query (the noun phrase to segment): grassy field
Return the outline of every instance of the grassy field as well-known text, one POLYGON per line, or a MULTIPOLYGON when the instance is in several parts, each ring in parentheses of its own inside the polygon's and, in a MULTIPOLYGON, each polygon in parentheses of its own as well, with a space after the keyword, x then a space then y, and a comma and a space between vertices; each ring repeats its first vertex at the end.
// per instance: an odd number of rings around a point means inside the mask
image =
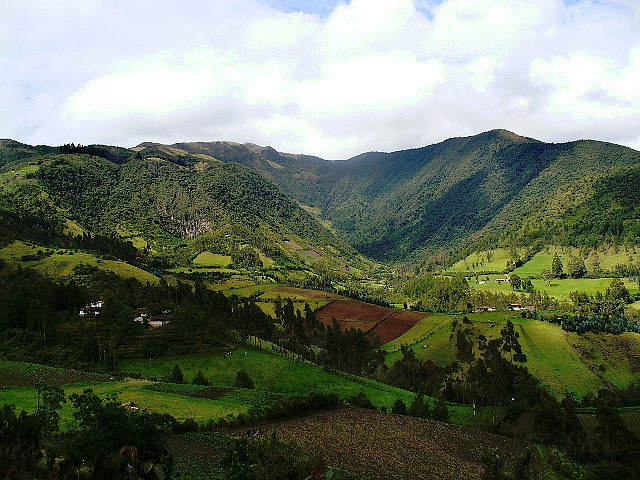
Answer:
MULTIPOLYGON (((533 256, 534 257, 514 272, 521 276, 540 276, 543 269, 550 269, 553 258, 556 252, 566 269, 568 259, 570 255, 583 258, 588 271, 594 271, 597 263, 602 271, 611 271, 619 264, 623 265, 640 262, 640 246, 612 246, 591 250, 584 259, 579 249, 575 247, 559 246, 547 248, 533 256)), ((473 253, 446 270, 447 273, 462 273, 466 272, 470 274, 476 272, 503 272, 506 268, 507 262, 511 257, 510 250, 505 248, 497 248, 492 250, 481 251, 473 253)), ((526 258, 527 254, 526 249, 517 249, 520 258, 526 258)))
POLYGON ((216 254, 209 252, 203 252, 193 259, 192 264, 197 267, 203 267, 224 268, 228 267, 232 262, 231 256, 216 254))
POLYGON ((21 265, 26 268, 32 268, 47 276, 54 277, 66 277, 72 275, 76 266, 87 265, 113 272, 119 276, 125 278, 133 277, 142 282, 158 283, 160 279, 150 273, 121 261, 100 259, 97 255, 65 249, 49 249, 35 245, 28 244, 20 241, 15 241, 0 250, 0 257, 8 262, 21 265), (24 255, 36 255, 40 252, 53 252, 37 260, 22 261, 24 255))
POLYGON ((235 294, 241 297, 247 297, 257 294, 255 293, 261 294, 272 289, 277 287, 278 285, 274 283, 257 283, 252 278, 247 275, 239 274, 235 274, 221 283, 208 283, 208 287, 214 290, 221 291, 228 296, 235 294))
MULTIPOLYGON (((549 296, 558 299, 564 299, 568 300, 569 294, 573 291, 581 291, 593 296, 598 291, 604 294, 614 278, 600 278, 592 279, 588 278, 578 279, 565 278, 567 279, 553 279, 549 282, 543 279, 533 279, 532 283, 535 289, 539 291, 546 291, 549 296)), ((478 278, 481 283, 476 283, 475 277, 469 278, 468 281, 472 289, 488 291, 499 293, 514 293, 510 283, 505 282, 499 283, 495 280, 499 278, 505 278, 505 275, 482 275, 478 278)), ((637 282, 631 282, 626 279, 622 279, 631 294, 637 293, 639 291, 637 282)), ((513 273, 517 274, 522 278, 528 277, 525 273, 518 273, 520 269, 516 269, 513 273)))
MULTIPOLYGON (((242 413, 246 413, 252 404, 259 404, 263 399, 260 391, 233 391, 215 400, 193 397, 176 393, 156 391, 149 388, 153 383, 148 381, 130 379, 113 383, 75 384, 63 387, 66 395, 79 394, 86 388, 90 388, 100 396, 115 394, 121 402, 133 402, 143 408, 153 412, 170 414, 180 420, 191 418, 201 422, 207 421, 211 418, 223 418, 231 414, 236 415, 242 413)), ((29 411, 35 411, 37 404, 37 390, 32 387, 9 387, 0 392, 0 404, 9 403, 16 404, 19 408, 29 411)), ((73 406, 67 403, 60 412, 63 422, 67 423, 72 421, 73 406)))
MULTIPOLYGON (((463 259, 459 261, 445 271, 448 273, 478 272, 484 271, 489 272, 501 272, 505 270, 507 266, 507 262, 510 260, 511 256, 510 250, 506 248, 497 248, 492 250, 475 252, 463 259)), ((521 255, 525 253, 522 249, 518 249, 518 253, 521 255)))
MULTIPOLYGON (((545 322, 521 318, 517 315, 504 312, 468 314, 479 332, 491 338, 498 336, 507 319, 511 319, 520 335, 519 340, 528 359, 526 365, 532 374, 540 380, 550 393, 560 397, 567 391, 583 396, 588 393, 596 393, 602 387, 625 387, 640 378, 640 335, 629 333, 617 336, 606 334, 592 334, 580 335, 563 331, 559 326, 545 322)), ((401 358, 400 344, 407 344, 421 360, 433 359, 441 367, 455 360, 455 348, 449 337, 454 316, 444 315, 434 315, 426 318, 402 336, 384 346, 387 352, 386 361, 389 366, 401 358)))
POLYGON ((402 398, 405 403, 410 403, 413 397, 412 393, 363 378, 357 377, 335 375, 309 363, 293 362, 283 356, 249 349, 236 349, 229 355, 222 352, 205 355, 157 358, 153 362, 146 359, 134 359, 122 361, 119 366, 122 371, 134 373, 147 378, 160 378, 170 372, 174 365, 178 364, 183 372, 187 381, 191 381, 199 369, 214 386, 232 387, 238 370, 245 368, 253 380, 257 389, 287 396, 302 395, 315 391, 338 394, 342 400, 363 390, 376 406, 386 405, 390 409, 397 398, 402 398))

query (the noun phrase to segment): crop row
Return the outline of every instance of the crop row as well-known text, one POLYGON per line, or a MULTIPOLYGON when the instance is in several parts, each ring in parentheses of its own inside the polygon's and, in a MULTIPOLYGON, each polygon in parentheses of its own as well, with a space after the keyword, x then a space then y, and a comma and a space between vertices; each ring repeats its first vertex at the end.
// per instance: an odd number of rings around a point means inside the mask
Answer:
POLYGON ((0 387, 19 386, 33 386, 39 383, 43 383, 57 385, 67 385, 79 383, 101 383, 115 380, 110 375, 79 371, 79 370, 51 367, 23 362, 0 360, 0 387))

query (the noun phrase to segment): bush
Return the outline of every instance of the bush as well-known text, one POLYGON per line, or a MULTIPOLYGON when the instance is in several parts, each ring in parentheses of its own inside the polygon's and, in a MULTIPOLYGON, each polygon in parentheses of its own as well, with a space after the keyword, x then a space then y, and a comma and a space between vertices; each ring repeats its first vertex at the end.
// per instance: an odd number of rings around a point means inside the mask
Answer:
POLYGON ((423 394, 418 393, 414 399, 411 405, 407 410, 407 415, 415 417, 424 418, 430 418, 430 407, 428 401, 425 402, 423 394))
POLYGON ((359 393, 348 398, 347 397, 347 402, 357 407, 375 410, 376 408, 371 401, 361 389, 359 393))
POLYGON ((450 413, 448 409, 445 401, 441 398, 436 398, 434 402, 434 406, 431 415, 431 419, 443 422, 448 422, 450 417, 450 413))
POLYGON ((234 383, 234 387, 238 388, 242 388, 253 389, 255 388, 253 380, 250 377, 248 373, 245 369, 242 369, 237 372, 236 378, 234 383))
POLYGON ((207 380, 202 371, 198 369, 198 371, 194 378, 192 382, 195 385, 210 386, 211 382, 207 380))
POLYGON ((407 407, 405 403, 404 403, 402 399, 397 399, 393 405, 392 408, 391 413, 395 414, 406 415, 407 411, 407 407))
POLYGON ((183 373, 178 364, 176 364, 173 369, 171 373, 167 376, 163 378, 163 381, 170 383, 176 383, 180 384, 185 383, 184 377, 183 373))

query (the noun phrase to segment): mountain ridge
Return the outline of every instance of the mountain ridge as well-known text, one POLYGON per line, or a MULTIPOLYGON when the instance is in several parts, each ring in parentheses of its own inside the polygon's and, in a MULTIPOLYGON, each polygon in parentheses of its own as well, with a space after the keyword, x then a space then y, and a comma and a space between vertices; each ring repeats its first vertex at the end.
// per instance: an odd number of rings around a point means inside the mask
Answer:
MULTIPOLYGON (((419 262, 442 250, 456 250, 490 237, 505 242, 524 237, 515 233, 517 224, 537 222, 543 205, 588 178, 593 179, 583 185, 595 185, 596 179, 607 172, 640 164, 640 152, 620 145, 592 140, 579 140, 563 143, 547 143, 502 129, 495 129, 475 135, 451 138, 433 145, 391 152, 367 152, 345 160, 327 160, 310 155, 282 153, 269 146, 224 141, 204 142, 184 142, 167 145, 147 141, 131 149, 90 145, 88 150, 116 163, 122 163, 120 171, 128 171, 140 162, 166 162, 174 176, 185 171, 193 171, 204 177, 212 169, 231 176, 240 174, 238 168, 248 168, 274 188, 268 196, 283 194, 292 202, 314 212, 315 217, 339 235, 332 242, 345 252, 352 246, 359 252, 378 261, 393 262, 410 260, 419 262)), ((0 145, 0 165, 41 155, 53 155, 53 147, 32 147, 5 139, 0 145)), ((265 215, 271 219, 271 230, 278 230, 277 224, 286 220, 269 214, 269 208, 259 214, 255 209, 250 215, 255 219, 265 215)), ((244 203, 260 202, 259 194, 248 188, 243 195, 244 203)), ((323 228, 314 228, 312 236, 326 238, 334 234, 323 228)), ((252 206, 232 204, 222 206, 251 212, 252 206)), ((230 192, 223 190, 215 194, 219 199, 230 192)), ((104 208, 118 211, 118 202, 104 208)), ((131 203, 133 197, 124 195, 122 201, 131 203)), ((207 229, 194 226, 195 232, 202 233, 207 229)), ((182 217, 189 216, 187 209, 183 208, 182 217)), ((143 183, 156 181, 150 176, 143 183)), ((626 217, 620 221, 636 221, 626 217)), ((558 228, 558 218, 552 228, 558 228)), ((543 237, 553 237, 548 231, 543 237)))

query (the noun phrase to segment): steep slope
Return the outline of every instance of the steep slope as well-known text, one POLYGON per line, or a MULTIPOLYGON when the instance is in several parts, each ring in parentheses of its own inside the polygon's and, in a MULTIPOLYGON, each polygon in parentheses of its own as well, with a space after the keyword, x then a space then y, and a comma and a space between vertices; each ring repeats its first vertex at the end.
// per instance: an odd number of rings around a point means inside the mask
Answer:
POLYGON ((640 164, 640 152, 613 144, 593 141, 579 141, 562 144, 548 144, 503 130, 492 130, 475 136, 451 139, 426 147, 390 153, 366 153, 345 161, 328 161, 309 156, 281 154, 269 147, 223 143, 177 144, 183 150, 207 154, 226 162, 239 162, 249 166, 278 185, 287 194, 301 203, 318 209, 321 217, 330 221, 337 232, 364 254, 379 260, 396 261, 438 251, 512 229, 573 183, 615 168, 640 164))
POLYGON ((47 244, 66 237, 89 233, 128 239, 148 255, 169 263, 184 263, 201 251, 209 250, 234 256, 236 262, 258 265, 267 261, 282 265, 303 265, 311 260, 298 253, 311 249, 316 258, 325 255, 349 257, 355 255, 353 249, 337 238, 273 185, 251 169, 236 163, 224 163, 205 155, 196 155, 171 147, 149 144, 128 152, 124 159, 122 150, 101 149, 98 156, 81 153, 53 153, 53 149, 41 153, 16 142, 15 147, 5 142, 0 171, 0 225, 5 235, 12 235, 47 244))
MULTIPOLYGON (((560 188, 543 202, 529 215, 522 215, 520 220, 504 230, 501 236, 503 241, 522 245, 553 244, 594 247, 606 243, 622 243, 637 244, 640 234, 640 164, 626 167, 613 168, 604 172, 588 175, 560 188)), ((508 210, 504 209, 503 216, 507 216, 508 210)))

